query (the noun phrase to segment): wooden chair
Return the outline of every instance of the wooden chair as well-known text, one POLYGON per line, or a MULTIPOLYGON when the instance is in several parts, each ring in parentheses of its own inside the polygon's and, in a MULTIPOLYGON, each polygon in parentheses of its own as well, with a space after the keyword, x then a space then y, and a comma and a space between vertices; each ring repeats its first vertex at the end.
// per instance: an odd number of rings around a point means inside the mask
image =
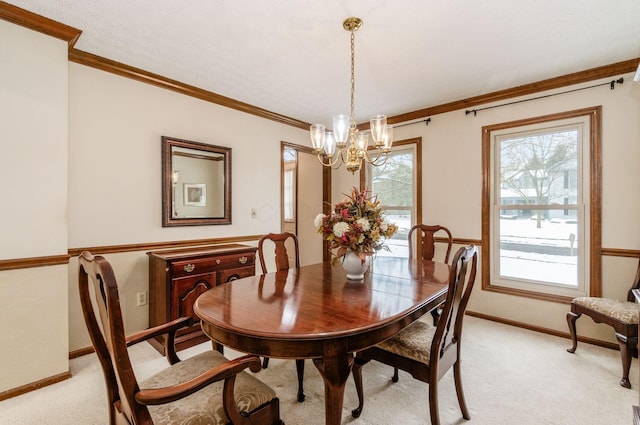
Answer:
MULTIPOLYGON (((408 235, 409 258, 421 258, 425 260, 433 260, 435 255, 436 239, 436 234, 441 237, 444 237, 444 242, 446 245, 446 252, 443 261, 448 264, 450 254, 452 249, 453 241, 452 235, 448 228, 438 225, 432 225, 416 224, 410 228, 408 235), (415 237, 416 253, 414 253, 414 231, 415 237)), ((436 325, 442 306, 439 306, 431 311, 434 326, 436 325)), ((394 376, 394 382, 397 382, 398 374, 396 369, 394 376)))
MULTIPOLYGON (((282 271, 290 269, 290 258, 286 245, 289 240, 293 242, 293 257, 295 268, 300 267, 300 260, 298 240, 296 236, 288 231, 281 233, 270 233, 262 237, 258 243, 258 252, 263 275, 268 272, 265 260, 265 251, 269 242, 274 246, 275 254, 276 271, 282 271)), ((298 381, 298 387, 297 400, 302 403, 305 399, 303 388, 304 368, 305 364, 303 359, 296 359, 296 365, 298 381)), ((262 368, 267 368, 269 363, 269 358, 264 357, 262 368)))
POLYGON ((217 351, 211 350, 182 361, 177 356, 174 346, 176 331, 192 324, 193 318, 183 318, 125 337, 117 284, 114 273, 109 263, 101 256, 94 256, 85 251, 79 256, 79 291, 84 318, 95 350, 102 367, 106 382, 110 424, 180 424, 184 423, 215 424, 248 424, 282 425, 279 410, 279 401, 272 389, 243 370, 247 368, 254 372, 260 371, 260 358, 254 355, 249 355, 230 361, 217 351), (126 347, 162 334, 168 334, 166 351, 170 367, 142 382, 138 382, 126 347))
POLYGON ((452 235, 448 228, 438 225, 430 225, 418 224, 411 227, 408 234, 409 250, 409 258, 413 258, 415 257, 427 260, 433 260, 435 253, 436 234, 446 234, 445 242, 447 246, 444 262, 448 263, 450 254, 452 249, 453 240, 452 235), (413 238, 414 232, 418 230, 420 232, 416 234, 417 241, 416 242, 417 251, 414 255, 413 245, 414 247, 413 238))
POLYGON ((470 419, 462 388, 460 359, 463 319, 475 279, 477 264, 477 248, 473 245, 459 249, 452 260, 447 296, 441 316, 436 327, 422 320, 416 321, 390 339, 378 345, 357 353, 352 370, 359 401, 358 407, 352 411, 352 416, 356 418, 361 415, 364 400, 362 378, 362 366, 371 360, 376 360, 408 372, 416 379, 429 384, 429 411, 432 425, 439 425, 438 394, 438 381, 452 366, 457 397, 464 419, 470 419))
POLYGON ((595 323, 603 323, 613 327, 620 349, 622 364, 622 378, 619 385, 630 389, 629 373, 632 357, 637 354, 638 332, 638 319, 640 308, 634 301, 633 290, 640 288, 640 261, 631 287, 628 292, 626 301, 596 297, 579 297, 572 300, 571 305, 571 311, 567 313, 567 321, 573 344, 567 351, 573 354, 576 350, 577 343, 576 320, 583 314, 588 315, 595 323))

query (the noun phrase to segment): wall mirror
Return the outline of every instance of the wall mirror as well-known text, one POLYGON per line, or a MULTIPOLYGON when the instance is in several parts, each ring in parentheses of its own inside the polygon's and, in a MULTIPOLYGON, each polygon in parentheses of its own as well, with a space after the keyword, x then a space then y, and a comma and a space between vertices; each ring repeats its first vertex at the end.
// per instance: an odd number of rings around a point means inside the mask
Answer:
POLYGON ((162 135, 162 211, 163 227, 200 225, 231 224, 231 148, 223 147, 169 137, 162 135))

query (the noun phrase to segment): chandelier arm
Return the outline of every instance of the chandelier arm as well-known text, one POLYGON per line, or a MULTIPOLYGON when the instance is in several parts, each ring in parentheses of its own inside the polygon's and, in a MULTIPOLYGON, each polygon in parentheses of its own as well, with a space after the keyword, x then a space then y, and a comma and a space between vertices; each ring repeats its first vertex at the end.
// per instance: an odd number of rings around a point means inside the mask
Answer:
POLYGON ((377 156, 373 161, 369 162, 371 165, 376 166, 381 166, 385 164, 388 160, 389 159, 389 155, 388 153, 384 153, 383 160, 380 162, 377 160, 380 159, 380 155, 377 156))
POLYGON ((331 168, 338 168, 343 163, 343 159, 340 155, 336 155, 334 160, 332 163, 330 160, 331 168))
POLYGON ((332 165, 331 166, 332 169, 336 169, 341 168, 342 164, 346 163, 345 155, 346 155, 347 150, 346 148, 344 149, 340 149, 336 155, 336 159, 332 165))
POLYGON ((376 149, 376 154, 375 158, 371 159, 372 158, 368 150, 366 150, 362 153, 364 153, 364 158, 366 162, 371 164, 376 165, 376 162, 381 156, 383 154, 388 157, 388 154, 384 153, 381 149, 376 149))
POLYGON ((321 154, 317 154, 317 158, 320 163, 321 164, 326 167, 334 167, 334 165, 338 162, 339 158, 339 157, 336 156, 334 161, 333 162, 330 158, 326 164, 324 161, 325 156, 321 154))

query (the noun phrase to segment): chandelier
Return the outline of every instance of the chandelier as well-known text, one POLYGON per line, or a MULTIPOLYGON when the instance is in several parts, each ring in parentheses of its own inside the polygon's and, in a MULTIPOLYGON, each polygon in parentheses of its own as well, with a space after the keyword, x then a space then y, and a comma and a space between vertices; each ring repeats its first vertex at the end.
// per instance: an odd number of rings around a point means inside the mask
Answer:
POLYGON ((310 133, 313 150, 321 164, 327 167, 338 168, 344 163, 347 170, 353 173, 359 170, 364 162, 377 166, 383 165, 387 161, 393 142, 393 127, 387 124, 387 115, 373 115, 370 120, 370 131, 359 131, 354 119, 355 93, 355 33, 362 25, 362 19, 355 17, 349 17, 343 23, 343 28, 351 33, 351 100, 350 115, 339 114, 333 117, 333 131, 326 130, 325 126, 321 124, 313 124, 310 128, 310 133), (370 138, 373 139, 373 146, 375 150, 369 150, 370 138))

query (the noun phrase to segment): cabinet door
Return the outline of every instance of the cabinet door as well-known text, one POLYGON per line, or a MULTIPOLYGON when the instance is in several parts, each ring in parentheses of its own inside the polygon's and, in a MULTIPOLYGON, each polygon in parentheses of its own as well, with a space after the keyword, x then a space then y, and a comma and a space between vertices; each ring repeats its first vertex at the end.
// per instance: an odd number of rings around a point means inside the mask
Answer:
POLYGON ((216 285, 216 273, 199 275, 176 279, 172 280, 171 303, 171 321, 180 317, 191 317, 197 319, 193 309, 194 304, 199 295, 216 285))

